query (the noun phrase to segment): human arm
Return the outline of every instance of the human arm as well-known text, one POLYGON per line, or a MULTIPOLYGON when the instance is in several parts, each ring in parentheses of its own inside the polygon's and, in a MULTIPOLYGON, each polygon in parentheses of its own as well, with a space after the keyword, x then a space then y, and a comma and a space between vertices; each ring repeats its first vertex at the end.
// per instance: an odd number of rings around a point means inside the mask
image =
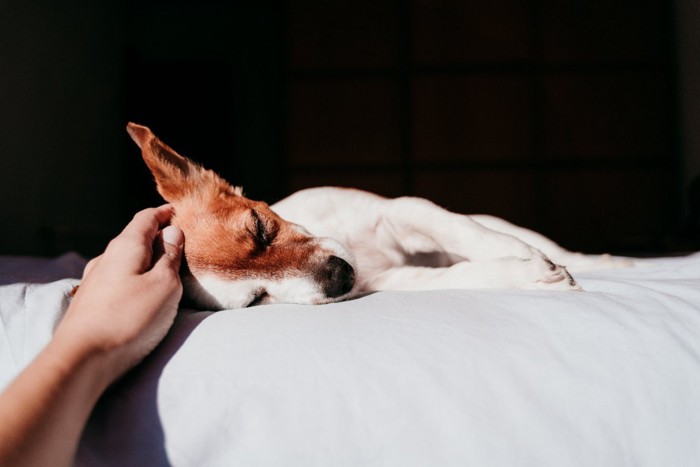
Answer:
POLYGON ((88 265, 82 283, 50 343, 24 371, 0 395, 0 465, 71 465, 82 430, 97 400, 109 385, 148 355, 163 338, 173 323, 182 291, 178 271, 182 255, 183 233, 174 227, 167 227, 160 233, 172 215, 172 208, 168 205, 140 212, 108 246, 104 253, 88 265))

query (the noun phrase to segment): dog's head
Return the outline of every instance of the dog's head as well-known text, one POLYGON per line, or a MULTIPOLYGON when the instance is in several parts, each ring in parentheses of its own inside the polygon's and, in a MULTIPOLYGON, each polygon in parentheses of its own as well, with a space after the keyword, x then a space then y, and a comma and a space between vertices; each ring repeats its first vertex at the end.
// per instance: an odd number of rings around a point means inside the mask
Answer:
POLYGON ((232 186, 212 171, 205 169, 177 153, 161 141, 146 127, 129 123, 126 129, 142 151, 143 159, 153 174, 161 196, 175 207, 172 223, 184 231, 186 268, 183 279, 186 292, 199 306, 215 309, 238 308, 265 303, 321 304, 345 299, 355 283, 349 253, 332 239, 313 237, 300 226, 287 222, 274 213, 265 203, 251 200, 244 197, 240 188, 232 186))

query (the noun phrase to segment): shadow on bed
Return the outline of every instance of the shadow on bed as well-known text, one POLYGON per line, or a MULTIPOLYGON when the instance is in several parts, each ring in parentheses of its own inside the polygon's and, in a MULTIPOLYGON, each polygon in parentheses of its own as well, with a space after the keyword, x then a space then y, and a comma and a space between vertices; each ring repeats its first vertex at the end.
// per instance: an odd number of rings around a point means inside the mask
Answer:
MULTIPOLYGON (((137 367, 114 385, 103 395, 93 412, 83 434, 76 459, 76 465, 111 465, 107 461, 112 458, 117 465, 124 465, 125 460, 129 460, 129 465, 170 466, 165 447, 166 439, 160 419, 158 400, 158 386, 160 378, 168 362, 178 351, 198 325, 213 313, 209 312, 195 312, 187 310, 179 313, 171 330, 161 345, 137 367)), ((188 404, 188 398, 182 397, 182 404, 188 404)))
POLYGON ((44 284, 68 278, 81 278, 87 260, 74 252, 70 252, 61 256, 53 258, 18 256, 1 256, 0 261, 0 286, 21 283, 44 284))

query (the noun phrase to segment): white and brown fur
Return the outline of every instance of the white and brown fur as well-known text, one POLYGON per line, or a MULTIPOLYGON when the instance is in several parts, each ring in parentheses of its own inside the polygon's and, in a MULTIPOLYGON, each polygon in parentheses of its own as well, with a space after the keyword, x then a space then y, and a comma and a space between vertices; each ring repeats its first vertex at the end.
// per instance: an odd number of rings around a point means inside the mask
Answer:
POLYGON ((607 256, 590 256, 567 251, 542 235, 491 216, 454 214, 422 198, 406 197, 389 199, 359 190, 327 187, 302 190, 271 206, 245 197, 239 187, 234 187, 213 172, 178 154, 160 140, 146 127, 130 123, 126 129, 141 149, 144 160, 153 174, 160 194, 174 207, 173 223, 184 231, 186 267, 183 277, 186 292, 199 306, 211 309, 227 309, 267 303, 321 304, 352 298, 365 293, 384 290, 471 289, 523 289, 569 291, 581 290, 568 271, 630 265, 628 260, 607 256))

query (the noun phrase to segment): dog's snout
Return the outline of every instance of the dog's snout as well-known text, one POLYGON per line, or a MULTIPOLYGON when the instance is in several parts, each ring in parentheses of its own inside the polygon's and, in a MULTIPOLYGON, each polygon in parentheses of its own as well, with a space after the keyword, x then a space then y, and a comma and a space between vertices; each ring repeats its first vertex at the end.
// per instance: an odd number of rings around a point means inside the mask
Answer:
POLYGON ((338 297, 350 292, 354 284, 355 276, 352 266, 342 259, 336 256, 330 256, 320 271, 320 281, 322 285, 324 294, 330 298, 338 297))

